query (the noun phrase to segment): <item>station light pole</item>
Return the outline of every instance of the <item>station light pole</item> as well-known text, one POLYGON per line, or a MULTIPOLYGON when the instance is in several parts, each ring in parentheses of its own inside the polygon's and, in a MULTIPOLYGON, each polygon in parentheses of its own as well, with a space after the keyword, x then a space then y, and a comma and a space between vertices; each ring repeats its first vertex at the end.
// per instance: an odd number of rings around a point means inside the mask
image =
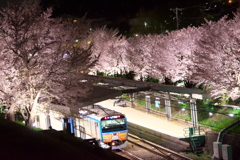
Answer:
POLYGON ((197 129, 198 127, 198 119, 197 114, 196 99, 191 97, 193 96, 191 94, 190 97, 190 104, 191 116, 192 120, 193 128, 197 129))
POLYGON ((146 112, 149 113, 150 112, 151 102, 150 95, 146 95, 145 99, 146 103, 146 112))

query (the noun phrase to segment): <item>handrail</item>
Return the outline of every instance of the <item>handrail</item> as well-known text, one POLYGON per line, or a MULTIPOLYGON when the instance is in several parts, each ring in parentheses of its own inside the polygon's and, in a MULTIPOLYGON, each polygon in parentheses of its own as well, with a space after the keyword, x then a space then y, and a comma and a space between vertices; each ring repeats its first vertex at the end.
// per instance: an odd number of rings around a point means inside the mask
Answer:
POLYGON ((240 125, 240 120, 238 120, 238 121, 234 123, 220 131, 218 137, 217 142, 222 142, 222 138, 224 133, 228 130, 233 127, 239 123, 240 125))
POLYGON ((197 136, 204 135, 205 131, 204 130, 201 126, 199 126, 195 128, 193 127, 183 129, 184 133, 185 132, 184 136, 186 137, 197 136))

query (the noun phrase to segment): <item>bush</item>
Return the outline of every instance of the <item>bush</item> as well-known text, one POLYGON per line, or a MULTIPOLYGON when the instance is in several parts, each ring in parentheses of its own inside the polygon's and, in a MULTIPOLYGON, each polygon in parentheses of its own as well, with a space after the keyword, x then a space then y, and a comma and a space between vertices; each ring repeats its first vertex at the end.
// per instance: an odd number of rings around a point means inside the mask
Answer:
POLYGON ((215 110, 215 106, 214 108, 213 103, 211 99, 208 99, 204 100, 197 100, 198 120, 201 121, 205 120, 205 119, 209 118, 209 112, 214 112, 215 110))

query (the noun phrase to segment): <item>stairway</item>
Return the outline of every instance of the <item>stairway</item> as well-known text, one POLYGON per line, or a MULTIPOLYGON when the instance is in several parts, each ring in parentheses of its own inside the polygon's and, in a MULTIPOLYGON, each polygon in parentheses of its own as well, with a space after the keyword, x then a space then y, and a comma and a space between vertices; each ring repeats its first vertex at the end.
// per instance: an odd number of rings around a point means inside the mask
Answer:
POLYGON ((203 153, 202 146, 201 148, 200 138, 197 136, 193 137, 189 137, 190 139, 190 145, 194 153, 195 154, 199 156, 203 153))
POLYGON ((180 140, 184 141, 189 143, 194 154, 198 155, 199 157, 203 152, 202 146, 204 145, 205 141, 205 135, 203 135, 204 132, 200 127, 194 128, 191 127, 189 128, 184 129, 185 133, 185 135, 184 133, 185 138, 180 138, 180 140))

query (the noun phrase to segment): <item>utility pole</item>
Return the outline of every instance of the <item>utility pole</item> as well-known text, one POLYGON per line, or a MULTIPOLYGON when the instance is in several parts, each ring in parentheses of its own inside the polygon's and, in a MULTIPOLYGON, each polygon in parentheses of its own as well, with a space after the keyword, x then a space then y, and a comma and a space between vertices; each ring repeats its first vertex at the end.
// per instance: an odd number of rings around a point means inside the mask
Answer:
POLYGON ((178 11, 182 11, 184 9, 180 8, 178 8, 172 9, 171 7, 170 11, 174 11, 176 15, 175 19, 176 18, 177 29, 179 29, 179 22, 178 11))

